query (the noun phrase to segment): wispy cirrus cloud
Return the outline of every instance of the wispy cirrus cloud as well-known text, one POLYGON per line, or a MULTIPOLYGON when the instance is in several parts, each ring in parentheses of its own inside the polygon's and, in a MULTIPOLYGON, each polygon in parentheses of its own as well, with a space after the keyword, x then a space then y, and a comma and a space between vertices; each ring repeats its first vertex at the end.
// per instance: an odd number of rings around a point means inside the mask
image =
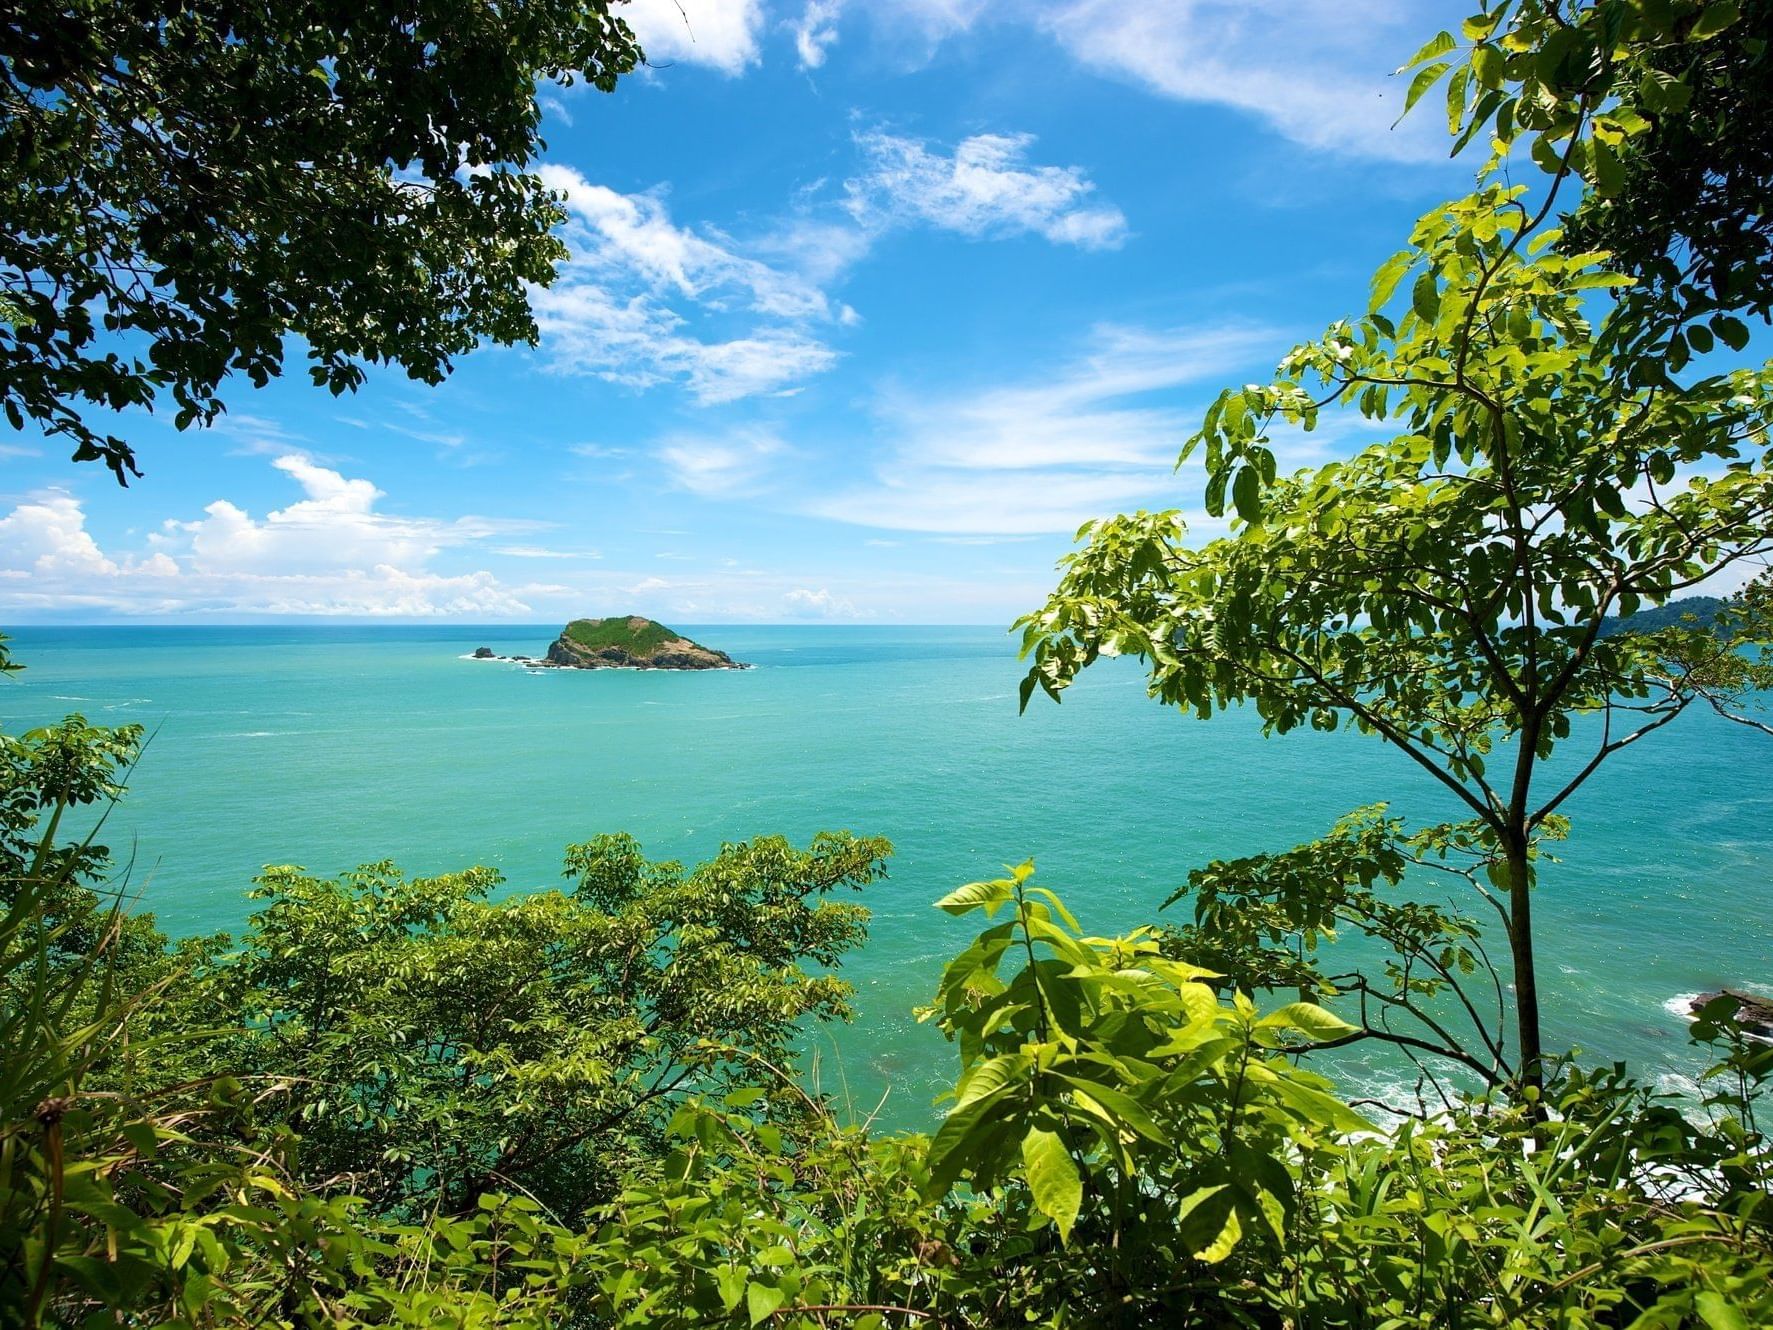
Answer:
POLYGON ((571 167, 550 164, 540 169, 546 185, 563 193, 571 219, 566 236, 573 256, 557 283, 532 295, 549 365, 557 371, 589 374, 640 389, 677 381, 700 403, 720 403, 789 389, 834 365, 838 355, 824 340, 824 329, 844 322, 850 312, 806 277, 740 253, 727 236, 676 225, 662 196, 623 194, 592 182, 571 167))
POLYGON ((876 408, 889 443, 865 483, 811 499, 806 508, 816 515, 862 526, 948 535, 1009 536, 1069 532, 1090 518, 1143 505, 1176 505, 1184 488, 1172 472, 1176 456, 1195 422, 1198 404, 1183 409, 1175 391, 1197 383, 1208 384, 1269 356, 1276 340, 1272 331, 1249 327, 1154 330, 1104 325, 1094 330, 1080 355, 1043 378, 940 395, 887 392, 876 408))
POLYGON ((587 374, 642 390, 674 382, 704 406, 793 392, 837 363, 834 334, 861 321, 857 312, 827 290, 888 231, 921 225, 983 239, 1032 234, 1054 243, 1089 249, 1116 248, 1128 233, 1121 210, 1096 198, 1094 185, 1081 168, 1030 161, 1032 135, 987 133, 962 140, 951 152, 921 140, 876 130, 854 136, 861 166, 843 182, 840 199, 805 206, 746 246, 714 228, 679 225, 661 194, 625 194, 593 182, 573 168, 551 163, 539 169, 545 184, 563 195, 570 218, 566 236, 572 255, 558 281, 531 294, 548 366, 557 372, 587 374))
POLYGON ((1390 72, 1449 17, 1444 5, 1424 0, 1172 0, 1162 5, 1128 5, 1119 0, 1067 0, 1039 9, 1037 23, 1077 60, 1103 73, 1135 83, 1167 98, 1227 106, 1256 117, 1294 143, 1341 154, 1404 161, 1444 160, 1448 154, 1444 127, 1424 113, 1393 127, 1402 112, 1406 84, 1390 72))
POLYGON ((655 454, 676 487, 704 496, 735 497, 754 493, 762 488, 769 472, 787 450, 779 438, 765 430, 750 427, 715 436, 683 434, 670 435, 655 447, 655 454))
POLYGON ((1036 138, 1029 134, 979 134, 960 141, 950 154, 919 140, 877 130, 856 135, 866 169, 845 182, 845 209, 866 230, 921 224, 977 238, 1035 234, 1055 243, 1090 249, 1113 248, 1124 242, 1129 228, 1119 208, 1094 199, 1095 187, 1081 167, 1032 164, 1027 158, 1036 138))
MULTIPOLYGON (((1039 30, 1079 65, 1168 99, 1226 107, 1251 116, 1294 143, 1346 157, 1425 162, 1447 157, 1444 130, 1429 113, 1417 115, 1392 128, 1403 109, 1404 83, 1391 73, 1428 35, 1456 19, 1439 0, 1168 0, 1155 4, 1129 4, 1122 0, 852 0, 841 9, 866 15, 876 36, 900 47, 909 33, 925 54, 987 22, 1039 30)), ((808 33, 819 64, 826 60, 838 41, 840 9, 833 0, 810 0, 794 28, 808 33)))

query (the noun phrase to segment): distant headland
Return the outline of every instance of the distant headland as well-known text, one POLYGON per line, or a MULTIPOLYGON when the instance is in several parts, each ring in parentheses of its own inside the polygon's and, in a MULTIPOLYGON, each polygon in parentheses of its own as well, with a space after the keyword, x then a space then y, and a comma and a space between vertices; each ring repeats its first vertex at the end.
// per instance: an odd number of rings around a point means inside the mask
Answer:
POLYGON ((522 655, 500 656, 484 645, 472 653, 474 659, 506 661, 532 668, 703 670, 751 668, 723 652, 702 645, 653 620, 640 616, 620 616, 597 619, 577 619, 567 624, 542 657, 534 658, 522 655))

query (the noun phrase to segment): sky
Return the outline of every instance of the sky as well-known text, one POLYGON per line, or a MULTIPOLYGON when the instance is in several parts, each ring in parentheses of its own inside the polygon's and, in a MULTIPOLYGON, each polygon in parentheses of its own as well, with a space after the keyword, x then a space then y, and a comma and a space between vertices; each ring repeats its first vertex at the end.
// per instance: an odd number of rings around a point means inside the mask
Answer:
MULTIPOLYGON (((1401 122, 1400 63, 1470 6, 1436 0, 632 0, 625 8, 651 64, 608 95, 583 87, 545 89, 545 180, 568 195, 570 258, 553 286, 535 293, 540 345, 477 350, 437 389, 376 368, 364 390, 337 399, 310 386, 297 345, 281 379, 261 391, 235 382, 214 428, 175 431, 169 410, 119 419, 147 474, 125 489, 56 442, 0 431, 0 616, 18 622, 247 622, 321 617, 536 622, 631 612, 677 622, 1004 623, 1041 605, 1081 522, 1137 507, 1199 510, 1202 475, 1175 460, 1205 407, 1224 386, 1267 378, 1288 347, 1363 309, 1371 271, 1402 244, 1416 215, 1468 189, 1476 159, 1448 162, 1444 121, 1419 111, 1401 122)), ((1348 449, 1351 428, 1333 425, 1287 446, 1282 462, 1301 466, 1348 449)))

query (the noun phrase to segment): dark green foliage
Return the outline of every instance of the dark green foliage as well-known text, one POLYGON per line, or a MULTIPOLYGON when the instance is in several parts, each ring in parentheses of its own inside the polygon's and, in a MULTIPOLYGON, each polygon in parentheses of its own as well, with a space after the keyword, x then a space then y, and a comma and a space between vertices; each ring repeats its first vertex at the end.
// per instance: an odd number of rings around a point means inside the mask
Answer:
MULTIPOLYGON (((269 869, 255 926, 238 947, 210 938, 122 966, 123 918, 66 875, 75 855, 13 853, 0 925, 0 1326, 786 1327, 1240 1325, 1246 1327, 1732 1327, 1773 1316, 1769 1146, 1756 1118, 1773 1050, 1743 1041, 1720 1004, 1694 1026, 1723 1053, 1696 1118, 1619 1077, 1559 1072, 1540 1113, 1473 1099, 1382 1135, 1294 1060, 1356 1031, 1308 1001, 1264 1012, 1220 975, 1165 956, 1175 940, 1147 930, 1091 939, 1027 866, 945 898, 949 913, 1005 912, 947 967, 931 1011, 961 1052, 955 1104, 936 1135, 871 1139, 801 1085, 791 1055, 796 1017, 841 1014, 843 986, 817 972, 859 940, 860 911, 825 895, 877 874, 884 843, 823 836, 801 852, 773 838, 730 847, 695 872, 651 861, 619 835, 569 850, 570 891, 492 901, 485 870, 411 882, 381 866, 332 882, 269 869)), ((1230 952, 1242 929, 1325 930, 1412 863, 1481 859, 1481 839, 1456 826, 1415 834, 1369 812, 1307 850, 1208 867, 1194 877, 1211 940, 1230 952)), ((69 791, 110 792, 134 738, 69 724, 0 772, 9 805, 51 823, 69 791)), ((1474 939, 1458 925, 1444 930, 1447 968, 1474 939)))
POLYGON ((1766 207, 1773 188, 1773 7, 1767 0, 1484 0, 1456 35, 1442 32, 1413 60, 1412 104, 1444 78, 1449 122, 1459 146, 1493 136, 1492 171, 1506 149, 1522 144, 1552 180, 1553 197, 1572 175, 1584 188, 1561 193, 1569 224, 1564 243, 1570 252, 1609 251, 1616 266, 1640 279, 1641 287, 1625 296, 1631 316, 1618 331, 1666 344, 1668 370, 1679 372, 1688 356, 1718 343, 1740 351, 1748 333, 1734 312, 1773 314, 1773 220, 1766 207))
POLYGON ((609 647, 621 648, 639 656, 650 655, 665 643, 679 639, 680 634, 653 620, 633 616, 575 620, 567 625, 563 633, 570 641, 594 650, 609 647))
POLYGON ((515 1191, 538 1198, 557 1216, 579 1217, 658 1151, 663 1127, 685 1094, 753 1083, 759 1067, 789 1063, 800 1022, 847 1016, 849 986, 824 972, 863 940, 866 910, 829 894, 874 880, 890 847, 882 840, 826 835, 802 852, 776 837, 731 846, 691 873, 674 863, 648 864, 628 837, 603 837, 567 852, 578 890, 488 899, 499 878, 487 869, 409 880, 388 864, 367 866, 338 880, 313 879, 293 868, 268 868, 254 894, 264 904, 237 946, 210 941, 174 1023, 245 1027, 223 1047, 204 1047, 200 1058, 285 1087, 292 1121, 304 1138, 298 1175, 315 1185, 346 1186, 390 1214, 466 1213, 484 1193, 515 1191))
POLYGON ((72 5, 30 0, 0 23, 0 398, 15 429, 27 422, 72 441, 76 460, 103 460, 122 481, 136 469, 132 446, 87 416, 173 398, 178 427, 215 419, 224 380, 238 373, 257 386, 280 373, 289 336, 305 341, 314 381, 337 394, 360 384, 366 363, 399 363, 413 378, 436 384, 479 341, 530 342, 537 335, 524 287, 549 282, 565 251, 554 232, 564 213, 530 169, 540 147, 536 81, 584 79, 606 90, 640 58, 630 33, 604 0, 535 0, 499 5, 401 0, 80 0, 72 5))

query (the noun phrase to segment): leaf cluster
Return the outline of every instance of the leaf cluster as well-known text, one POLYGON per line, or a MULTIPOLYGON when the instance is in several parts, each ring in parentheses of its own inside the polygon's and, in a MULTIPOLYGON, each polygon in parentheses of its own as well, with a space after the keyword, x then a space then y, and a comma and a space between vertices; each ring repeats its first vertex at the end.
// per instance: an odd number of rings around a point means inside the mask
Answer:
POLYGON ((478 342, 532 342, 537 333, 525 290, 549 282, 565 251, 555 232, 565 213, 532 168, 541 146, 536 82, 585 80, 606 91, 641 58, 631 32, 606 0, 531 0, 509 5, 401 0, 155 0, 151 3, 33 1, 11 9, 0 39, 0 402, 10 423, 70 440, 75 460, 102 460, 122 482, 137 470, 132 446, 88 417, 173 399, 177 427, 216 419, 224 381, 238 374, 259 387, 281 372, 289 338, 304 341, 314 382, 337 394, 359 386, 367 363, 397 363, 413 378, 436 384, 478 342))

